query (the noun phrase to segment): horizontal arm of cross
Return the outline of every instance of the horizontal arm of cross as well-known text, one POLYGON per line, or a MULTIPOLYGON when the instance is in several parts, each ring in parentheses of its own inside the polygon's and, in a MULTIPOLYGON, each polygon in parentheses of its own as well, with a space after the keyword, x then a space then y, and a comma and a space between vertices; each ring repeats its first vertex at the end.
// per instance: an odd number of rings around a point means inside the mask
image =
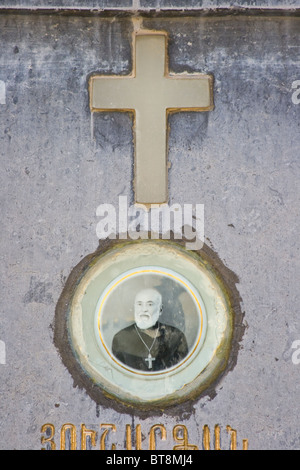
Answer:
POLYGON ((119 76, 93 76, 90 80, 90 111, 130 111, 135 113, 134 123, 135 127, 135 156, 134 175, 135 197, 136 202, 146 204, 167 202, 167 117, 169 112, 188 111, 210 111, 213 107, 212 76, 203 74, 183 74, 169 75, 167 68, 167 35, 163 33, 134 35, 134 55, 133 59, 134 67, 131 75, 123 77, 119 76))

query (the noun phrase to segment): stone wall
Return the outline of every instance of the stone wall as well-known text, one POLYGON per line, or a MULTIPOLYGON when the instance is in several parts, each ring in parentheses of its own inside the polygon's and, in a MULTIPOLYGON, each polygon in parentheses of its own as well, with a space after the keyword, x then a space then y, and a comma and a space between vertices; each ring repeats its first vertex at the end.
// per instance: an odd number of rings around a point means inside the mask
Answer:
MULTIPOLYGON (((289 16, 280 10, 277 15, 185 15, 186 2, 167 1, 135 2, 85 2, 84 8, 133 9, 184 9, 178 16, 123 17, 71 14, 19 12, 23 8, 33 9, 32 1, 10 1, 0 8, 0 128, 2 237, 0 245, 1 273, 0 369, 1 373, 0 428, 0 448, 5 449, 41 449, 41 428, 46 422, 55 425, 55 441, 59 449, 60 428, 67 422, 76 425, 79 448, 81 424, 100 433, 100 423, 113 423, 117 428, 108 435, 106 445, 123 449, 126 425, 141 425, 143 450, 149 447, 149 429, 156 423, 164 424, 168 440, 157 443, 158 448, 171 449, 174 444, 172 430, 179 423, 188 428, 190 443, 203 447, 203 427, 208 424, 212 435, 215 424, 220 426, 222 448, 230 448, 228 425, 237 430, 238 447, 242 448, 242 439, 247 438, 251 449, 298 449, 299 375, 295 345, 300 336, 299 313, 299 251, 298 246, 299 216, 299 94, 300 18, 291 12, 297 1, 239 2, 214 2, 217 7, 289 8, 289 16), (132 69, 131 40, 134 28, 167 30, 169 34, 169 63, 172 72, 205 72, 214 75, 214 110, 208 113, 183 113, 171 115, 169 142, 169 203, 205 204, 205 242, 237 277, 245 328, 236 365, 216 386, 215 393, 182 406, 148 416, 130 411, 122 413, 95 403, 73 380, 53 343, 55 308, 70 272, 83 258, 98 248, 96 208, 103 203, 117 204, 120 195, 127 195, 129 204, 133 202, 133 149, 131 116, 121 113, 89 113, 87 78, 94 72, 127 75, 132 69)), ((34 7, 79 8, 79 4, 69 1, 61 3, 36 1, 34 7)), ((211 8, 211 2, 192 1, 188 8, 211 8)))

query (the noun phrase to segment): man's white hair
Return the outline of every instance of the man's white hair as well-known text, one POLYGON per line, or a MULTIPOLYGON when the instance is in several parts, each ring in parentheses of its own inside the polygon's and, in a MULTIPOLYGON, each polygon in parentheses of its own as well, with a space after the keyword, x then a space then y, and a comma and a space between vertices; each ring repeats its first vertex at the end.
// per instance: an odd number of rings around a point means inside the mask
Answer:
POLYGON ((147 292, 151 293, 155 293, 155 294, 159 300, 159 303, 162 304, 162 296, 158 290, 154 288, 146 288, 142 289, 136 294, 135 299, 136 300, 138 296, 142 293, 146 293, 147 292))

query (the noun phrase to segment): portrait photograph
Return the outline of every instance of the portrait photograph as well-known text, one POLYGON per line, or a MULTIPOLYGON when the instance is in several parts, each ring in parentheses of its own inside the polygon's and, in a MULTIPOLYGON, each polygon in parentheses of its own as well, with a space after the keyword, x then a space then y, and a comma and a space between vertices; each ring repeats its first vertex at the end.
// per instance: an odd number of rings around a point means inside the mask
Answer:
POLYGON ((192 284, 177 273, 160 267, 142 267, 122 274, 113 281, 102 294, 97 304, 95 329, 97 340, 101 342, 109 356, 122 367, 141 373, 161 373, 177 367, 187 361, 204 337, 203 318, 204 306, 201 297, 192 284))
POLYGON ((66 316, 70 330, 70 344, 80 361, 77 374, 84 374, 90 382, 93 392, 116 398, 124 403, 143 408, 148 406, 159 407, 163 404, 179 403, 193 391, 198 394, 224 365, 224 356, 227 352, 231 337, 232 318, 224 288, 204 264, 180 246, 164 242, 159 247, 156 242, 144 241, 138 244, 131 243, 109 250, 91 265, 72 294, 70 308, 63 302, 69 316, 66 316))

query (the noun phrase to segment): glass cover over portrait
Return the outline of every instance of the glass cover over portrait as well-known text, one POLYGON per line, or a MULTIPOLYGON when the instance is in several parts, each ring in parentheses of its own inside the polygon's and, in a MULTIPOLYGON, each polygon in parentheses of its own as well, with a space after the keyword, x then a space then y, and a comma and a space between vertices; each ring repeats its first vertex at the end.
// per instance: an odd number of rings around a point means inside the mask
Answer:
POLYGON ((161 373, 177 367, 189 359, 195 349, 198 348, 205 334, 204 309, 203 302, 195 288, 184 278, 177 273, 158 267, 145 267, 126 272, 119 276, 109 285, 98 301, 95 317, 95 330, 97 339, 114 361, 124 368, 130 370, 143 373, 161 373))

